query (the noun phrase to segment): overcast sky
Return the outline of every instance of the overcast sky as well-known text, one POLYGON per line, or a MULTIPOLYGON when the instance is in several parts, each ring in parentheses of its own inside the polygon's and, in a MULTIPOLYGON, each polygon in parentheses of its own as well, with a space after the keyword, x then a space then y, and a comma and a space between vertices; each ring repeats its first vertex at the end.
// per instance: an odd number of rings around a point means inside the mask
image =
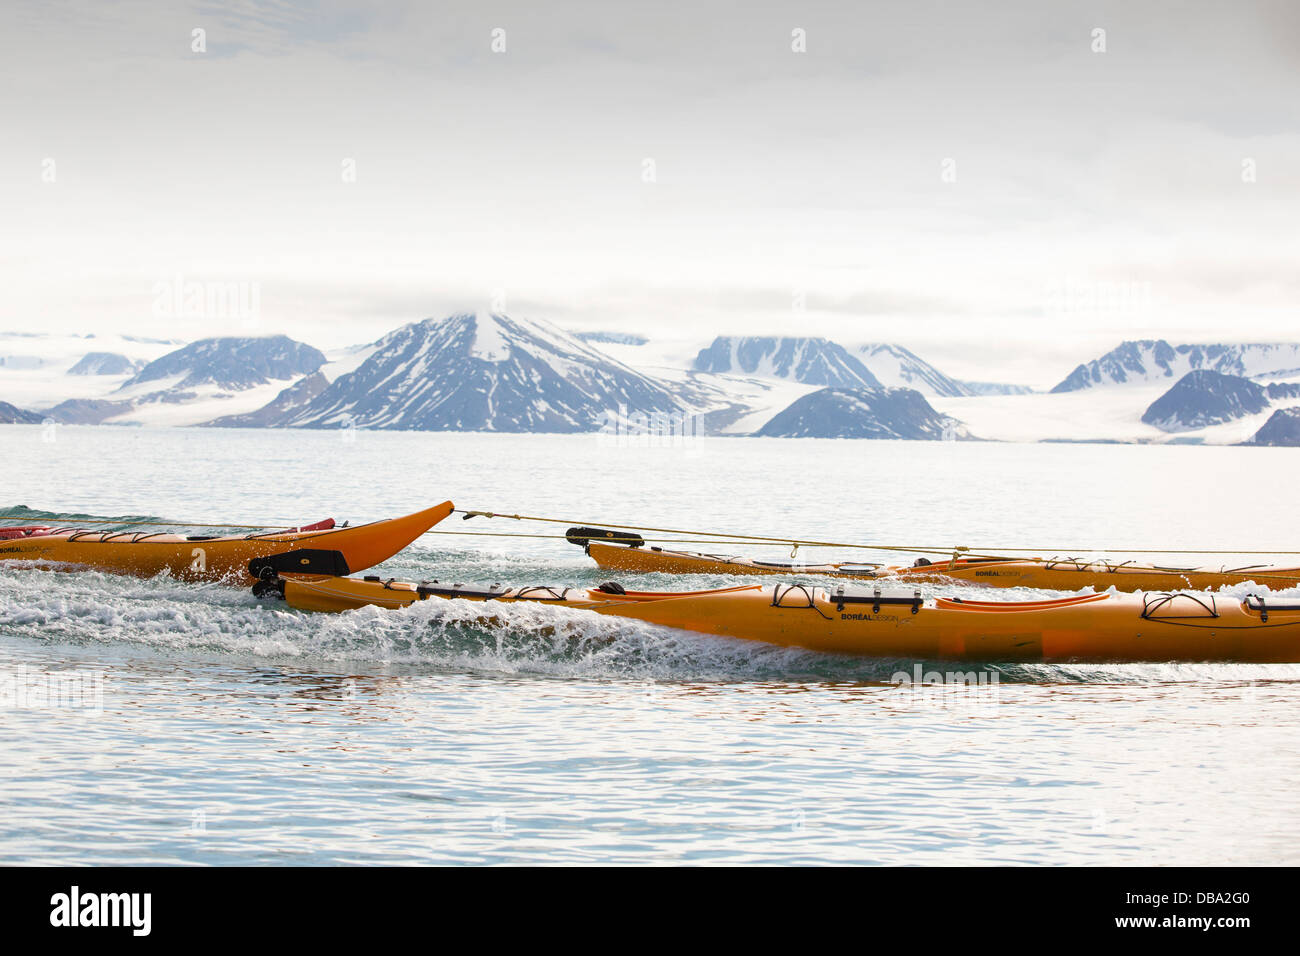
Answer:
POLYGON ((1300 3, 666 3, 18 3, 8 0, 0 37, 1 329, 98 329, 185 338, 249 331, 237 316, 169 316, 157 305, 159 283, 257 283, 259 332, 284 332, 324 348, 370 340, 403 322, 491 304, 576 329, 618 329, 689 340, 724 333, 822 334, 845 342, 900 341, 954 376, 1047 385, 1124 338, 1161 337, 1180 342, 1296 340, 1300 253, 1300 3), (205 30, 206 52, 194 52, 194 29, 205 30), (492 51, 495 29, 504 30, 505 52, 492 51))

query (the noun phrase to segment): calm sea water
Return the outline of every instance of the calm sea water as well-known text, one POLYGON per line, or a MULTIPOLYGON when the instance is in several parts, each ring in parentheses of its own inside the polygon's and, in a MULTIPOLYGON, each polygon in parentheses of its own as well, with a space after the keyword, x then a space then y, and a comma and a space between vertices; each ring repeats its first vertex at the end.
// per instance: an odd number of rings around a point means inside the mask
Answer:
MULTIPOLYGON (((0 572, 0 863, 90 863, 751 862, 1273 864, 1300 862, 1293 801, 1300 779, 1300 667, 1244 665, 1014 666, 985 668, 998 682, 971 693, 897 687, 889 678, 915 662, 841 658, 679 633, 548 608, 502 607, 492 628, 459 601, 314 617, 259 603, 238 589, 8 568, 0 572)), ((5 426, 0 510, 251 523, 383 518, 451 497, 461 507, 573 519, 904 545, 1037 548, 1045 555, 1103 548, 1300 549, 1300 517, 1290 505, 1300 451, 1280 449, 705 439, 680 447, 625 447, 592 437, 59 428, 5 426)), ((563 540, 433 535, 383 567, 387 573, 484 583, 593 583, 608 578, 563 540)), ((564 527, 455 517, 443 529, 553 534, 564 527)), ((721 579, 650 577, 623 579, 646 587, 711 585, 721 579)), ((867 557, 871 552, 801 551, 801 558, 867 557)), ((751 549, 774 559, 789 549, 751 549)))

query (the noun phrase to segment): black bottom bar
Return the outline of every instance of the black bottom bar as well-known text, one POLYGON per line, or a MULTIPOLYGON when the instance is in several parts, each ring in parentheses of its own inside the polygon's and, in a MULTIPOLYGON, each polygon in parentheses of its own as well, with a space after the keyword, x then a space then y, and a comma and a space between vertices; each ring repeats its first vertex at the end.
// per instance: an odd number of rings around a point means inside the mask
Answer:
POLYGON ((75 934, 80 942, 141 940, 302 944, 410 938, 411 933, 445 933, 453 927, 483 933, 494 942, 512 929, 555 941, 566 926, 588 939, 622 940, 648 930, 660 935, 694 926, 734 942, 780 933, 824 948, 829 938, 925 941, 943 945, 1032 933, 1043 939, 1183 939, 1194 936, 1233 945, 1262 930, 1287 931, 1293 915, 1290 871, 1266 869, 804 869, 733 869, 722 882, 710 869, 650 870, 612 874, 603 870, 558 869, 542 874, 522 869, 440 871, 424 869, 10 869, 0 869, 0 910, 9 933, 35 933, 52 941, 75 934), (119 926, 71 927, 69 917, 73 886, 86 921, 92 909, 113 916, 87 897, 116 893, 119 926))

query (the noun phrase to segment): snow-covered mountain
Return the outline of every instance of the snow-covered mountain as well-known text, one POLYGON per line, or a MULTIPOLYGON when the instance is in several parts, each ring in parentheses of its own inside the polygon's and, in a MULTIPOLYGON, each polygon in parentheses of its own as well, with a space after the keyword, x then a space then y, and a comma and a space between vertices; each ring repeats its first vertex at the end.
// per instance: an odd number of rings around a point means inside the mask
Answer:
POLYGON ((1024 387, 953 380, 901 346, 879 343, 847 349, 834 342, 810 337, 720 337, 705 349, 692 334, 565 333, 545 323, 496 316, 459 315, 405 326, 374 342, 325 353, 283 336, 178 342, 101 333, 0 332, 0 400, 9 419, 111 424, 332 427, 350 424, 371 428, 571 432, 602 429, 622 406, 629 415, 692 415, 692 434, 868 435, 924 438, 973 432, 983 438, 1012 441, 1068 440, 1083 441, 1240 443, 1261 432, 1274 411, 1300 402, 1300 344, 1175 346, 1163 341, 1129 342, 1077 371, 1053 393, 1031 393, 1024 387), (925 409, 888 397, 888 387, 908 383, 924 396, 925 409), (848 397, 832 391, 877 390, 848 397))
POLYGON ((227 415, 202 424, 213 427, 251 428, 262 427, 272 427, 279 423, 292 418, 305 409, 329 387, 330 381, 322 371, 318 370, 300 379, 292 385, 284 389, 268 404, 256 410, 242 414, 227 415))
POLYGON ((881 384, 888 387, 913 388, 926 395, 953 396, 967 396, 977 394, 965 384, 949 377, 902 346, 886 343, 871 343, 860 346, 856 351, 857 356, 881 384))
POLYGON ((493 314, 462 314, 443 319, 430 319, 404 326, 376 342, 373 352, 352 371, 341 375, 309 402, 267 422, 274 425, 321 428, 352 426, 378 429, 574 432, 598 430, 622 409, 641 415, 681 414, 686 408, 665 384, 631 369, 548 323, 493 314))
POLYGON ((18 408, 6 402, 0 401, 0 424, 35 424, 43 422, 43 417, 38 414, 18 408))
POLYGON ((1276 410, 1254 436, 1245 444, 1269 446, 1300 446, 1300 407, 1289 407, 1276 410))
POLYGON ((139 367, 175 348, 177 344, 108 333, 0 332, 0 399, 22 408, 43 412, 64 401, 100 399, 124 383, 139 367), (131 366, 127 371, 115 373, 106 367, 101 374, 69 374, 90 355, 113 354, 123 356, 131 366))
POLYGON ((147 363, 131 359, 121 353, 93 351, 85 355, 66 372, 71 375, 115 376, 120 375, 129 376, 134 374, 147 363))
POLYGON ((962 424, 952 417, 936 412, 918 390, 907 388, 866 387, 862 388, 824 388, 798 399, 757 431, 756 435, 769 437, 942 440, 967 439, 971 437, 962 424))
POLYGON ((601 353, 663 384, 696 419, 690 424, 695 434, 745 435, 751 433, 796 398, 815 390, 818 386, 785 380, 744 374, 735 375, 701 371, 691 368, 700 346, 687 340, 656 339, 642 344, 600 343, 601 353))
POLYGON ((1171 345, 1163 340, 1127 341, 1098 359, 1078 367, 1051 391, 1059 393, 1103 386, 1149 384, 1165 380, 1173 382, 1192 370, 1207 369, 1221 373, 1251 378, 1294 375, 1300 372, 1300 344, 1290 343, 1222 345, 1171 345))
MULTIPOLYGON (((282 335, 265 337, 230 337, 199 340, 155 358, 124 380, 109 373, 88 377, 104 379, 110 388, 71 397, 46 409, 50 417, 69 424, 135 424, 192 425, 221 416, 246 414, 266 405, 286 385, 314 372, 327 360, 318 350, 282 335)), ((88 363, 85 356, 78 364, 88 363)))
POLYGON ((149 363, 123 385, 122 390, 145 384, 168 380, 167 387, 177 389, 211 385, 230 391, 240 391, 275 380, 284 381, 313 373, 326 363, 326 356, 316 349, 283 335, 264 337, 224 337, 198 340, 149 363))
POLYGON ((881 384, 864 363, 842 346, 821 337, 752 337, 718 336, 709 346, 698 353, 693 366, 698 371, 784 380, 811 385, 851 388, 877 386, 881 384))
POLYGON ((1206 369, 1196 369, 1186 374, 1172 387, 1148 407, 1141 420, 1166 432, 1184 432, 1230 421, 1261 412, 1275 400, 1300 398, 1300 385, 1284 384, 1261 385, 1244 377, 1224 374, 1206 369))
POLYGON ((811 385, 852 388, 877 386, 915 389, 928 396, 971 396, 979 393, 968 385, 946 375, 905 347, 891 343, 869 343, 847 348, 824 338, 808 337, 746 337, 724 336, 716 338, 710 346, 700 351, 693 366, 697 370, 716 373, 791 381, 811 385))
POLYGON ((135 407, 131 401, 127 400, 95 399, 91 398, 75 398, 64 401, 46 410, 46 415, 56 421, 67 424, 101 424, 117 416, 129 414, 135 407))

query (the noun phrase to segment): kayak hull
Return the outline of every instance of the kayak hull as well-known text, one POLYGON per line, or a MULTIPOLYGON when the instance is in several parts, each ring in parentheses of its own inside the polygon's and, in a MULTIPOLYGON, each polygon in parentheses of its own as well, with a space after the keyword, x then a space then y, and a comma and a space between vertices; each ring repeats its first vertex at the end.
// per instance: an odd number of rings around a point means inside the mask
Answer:
POLYGON ((845 563, 807 564, 763 562, 747 558, 607 544, 592 540, 586 548, 599 567, 609 570, 639 573, 692 573, 783 576, 798 574, 826 577, 942 583, 960 581, 992 587, 1011 587, 1070 591, 1090 587, 1101 591, 1113 587, 1121 591, 1204 590, 1253 583, 1275 590, 1300 587, 1300 568, 1272 566, 1232 569, 1194 568, 1166 568, 1128 563, 1117 564, 1068 560, 990 559, 962 558, 919 566, 876 566, 845 563))
POLYGON ((876 657, 1011 662, 1108 662, 1179 661, 1300 662, 1300 603, 1289 605, 1199 593, 1088 594, 1051 601, 1021 602, 974 602, 957 599, 922 600, 918 593, 852 593, 798 585, 751 585, 696 592, 606 592, 599 589, 528 588, 487 591, 340 577, 312 579, 282 577, 279 587, 287 603, 302 610, 339 611, 371 605, 398 609, 431 598, 457 598, 475 601, 546 603, 701 633, 834 653, 876 657))
POLYGON ((452 512, 453 503, 445 503, 405 516, 350 527, 205 538, 191 538, 169 534, 110 533, 81 531, 0 541, 0 562, 42 562, 69 569, 87 569, 141 576, 165 573, 186 581, 225 581, 242 586, 253 583, 248 562, 304 549, 338 553, 351 571, 360 571, 390 558, 452 512))

